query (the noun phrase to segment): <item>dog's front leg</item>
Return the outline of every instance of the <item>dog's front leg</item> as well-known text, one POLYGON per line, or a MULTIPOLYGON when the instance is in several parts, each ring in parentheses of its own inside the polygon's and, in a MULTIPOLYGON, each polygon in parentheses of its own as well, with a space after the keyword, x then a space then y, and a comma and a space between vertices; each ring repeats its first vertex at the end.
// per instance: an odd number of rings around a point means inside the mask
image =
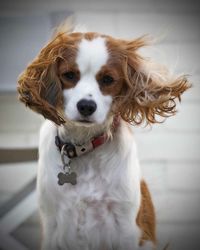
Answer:
POLYGON ((47 217, 42 219, 43 228, 42 243, 42 250, 59 250, 59 247, 57 246, 56 235, 57 230, 56 229, 56 222, 54 218, 50 217, 47 217))

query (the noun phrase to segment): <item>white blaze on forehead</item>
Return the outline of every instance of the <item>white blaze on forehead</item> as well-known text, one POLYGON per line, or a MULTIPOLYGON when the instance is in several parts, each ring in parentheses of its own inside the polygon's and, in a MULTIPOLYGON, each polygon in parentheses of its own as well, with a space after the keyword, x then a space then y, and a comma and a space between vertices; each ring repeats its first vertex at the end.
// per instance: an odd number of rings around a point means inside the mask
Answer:
POLYGON ((108 53, 105 42, 105 38, 99 37, 90 41, 85 39, 82 40, 79 45, 78 50, 77 60, 76 61, 78 65, 81 74, 83 75, 90 72, 90 73, 95 74, 100 70, 103 65, 105 65, 108 59, 108 53))
POLYGON ((76 85, 72 88, 64 90, 65 104, 65 113, 67 117, 71 120, 81 120, 82 116, 77 108, 77 104, 80 100, 84 99, 88 99, 93 101, 96 103, 97 107, 96 111, 88 118, 90 122, 99 123, 99 124, 103 123, 106 119, 111 107, 112 103, 112 97, 109 95, 104 95, 101 91, 98 83, 96 77, 97 74, 101 69, 107 62, 108 58, 108 53, 106 45, 105 38, 99 37, 92 40, 83 39, 80 43, 78 47, 78 51, 76 60, 80 73, 80 78, 76 85))

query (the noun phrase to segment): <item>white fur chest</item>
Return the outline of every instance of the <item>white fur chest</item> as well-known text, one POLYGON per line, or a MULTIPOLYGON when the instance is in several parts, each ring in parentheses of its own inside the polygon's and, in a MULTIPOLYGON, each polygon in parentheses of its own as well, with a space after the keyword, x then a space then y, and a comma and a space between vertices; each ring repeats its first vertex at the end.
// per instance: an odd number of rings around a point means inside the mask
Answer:
POLYGON ((65 184, 62 186, 57 185, 57 174, 62 170, 62 166, 59 153, 54 143, 54 139, 56 132, 54 125, 46 123, 43 127, 41 133, 40 153, 38 177, 38 187, 40 204, 45 233, 53 235, 48 237, 50 242, 46 243, 45 249, 81 249, 127 249, 127 250, 138 243, 138 229, 135 222, 140 203, 140 172, 137 160, 135 147, 132 142, 133 138, 128 138, 124 141, 124 129, 110 142, 98 148, 93 152, 76 159, 72 160, 72 170, 77 173, 77 185, 65 184))

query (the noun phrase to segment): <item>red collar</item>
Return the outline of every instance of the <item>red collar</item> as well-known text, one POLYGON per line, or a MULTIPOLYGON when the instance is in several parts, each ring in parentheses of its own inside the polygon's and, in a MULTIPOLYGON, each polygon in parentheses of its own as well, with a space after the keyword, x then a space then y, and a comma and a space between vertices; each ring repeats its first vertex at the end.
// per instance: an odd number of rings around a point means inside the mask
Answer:
MULTIPOLYGON (((109 137, 107 133, 103 133, 105 134, 101 134, 101 135, 94 138, 90 141, 82 145, 77 145, 73 144, 70 142, 62 142, 58 135, 55 138, 55 143, 57 147, 58 147, 60 151, 64 150, 69 159, 75 158, 92 151, 96 148, 102 145, 108 141, 109 137)), ((113 132, 116 130, 120 123, 120 119, 119 116, 115 116, 113 122, 112 126, 112 130, 113 132)))

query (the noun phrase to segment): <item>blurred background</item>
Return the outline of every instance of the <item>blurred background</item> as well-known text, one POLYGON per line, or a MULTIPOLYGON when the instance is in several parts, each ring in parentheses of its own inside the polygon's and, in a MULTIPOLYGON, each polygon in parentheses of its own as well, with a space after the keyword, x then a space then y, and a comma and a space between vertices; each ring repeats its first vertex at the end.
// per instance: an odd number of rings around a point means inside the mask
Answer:
POLYGON ((0 0, 0 7, 0 249, 5 250, 35 250, 40 248, 41 231, 37 207, 37 200, 35 190, 37 163, 38 131, 44 118, 26 109, 17 99, 16 89, 18 76, 30 61, 35 57, 51 36, 53 28, 69 15, 74 15, 76 22, 90 31, 102 32, 116 37, 131 39, 144 34, 151 34, 159 41, 154 46, 143 51, 146 56, 152 57, 158 62, 165 64, 176 74, 188 74, 194 87, 183 95, 182 103, 178 106, 179 111, 176 116, 168 119, 164 124, 156 125, 151 128, 134 128, 138 143, 139 154, 144 175, 149 184, 155 205, 157 218, 158 249, 162 249, 166 244, 170 243, 169 249, 180 250, 200 250, 200 244, 200 117, 200 27, 200 1, 187 1, 179 0, 175 1, 153 0, 62 0, 6 1, 0 0))

